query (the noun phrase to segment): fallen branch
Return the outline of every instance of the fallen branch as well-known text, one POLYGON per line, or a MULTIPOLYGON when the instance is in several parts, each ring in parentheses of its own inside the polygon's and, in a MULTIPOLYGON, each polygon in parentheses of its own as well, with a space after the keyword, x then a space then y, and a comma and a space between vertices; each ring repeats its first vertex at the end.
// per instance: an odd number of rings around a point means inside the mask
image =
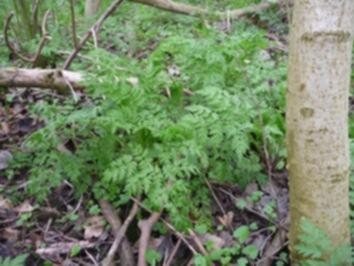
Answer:
POLYGON ((83 75, 77 72, 66 71, 54 69, 32 69, 10 68, 0 69, 0 86, 5 87, 28 87, 45 88, 49 88, 55 90, 59 93, 66 94, 71 92, 68 82, 75 89, 83 89, 83 85, 81 84, 83 81, 83 75))
POLYGON ((107 9, 94 24, 86 33, 85 35, 77 46, 72 52, 69 56, 64 63, 63 68, 64 69, 68 69, 76 56, 79 52, 84 46, 88 40, 92 35, 92 31, 93 32, 97 33, 105 20, 122 4, 123 0, 116 0, 111 3, 111 4, 107 9))
POLYGON ((134 203, 133 207, 131 209, 129 214, 127 218, 124 222, 120 229, 117 233, 114 241, 104 260, 102 262, 102 266, 111 266, 114 258, 114 256, 118 249, 120 244, 121 243, 130 224, 134 218, 137 212, 139 207, 137 203, 134 203))
POLYGON ((138 262, 137 266, 147 266, 147 264, 145 258, 145 254, 147 250, 152 228, 154 225, 159 219, 161 215, 161 212, 157 213, 158 212, 153 212, 148 219, 142 220, 140 221, 138 225, 141 231, 141 235, 139 241, 139 247, 138 262))
MULTIPOLYGON (((106 220, 108 221, 112 228, 112 230, 115 236, 117 236, 120 229, 122 225, 122 223, 120 219, 109 202, 105 200, 100 200, 99 203, 101 207, 102 211, 103 214, 106 220)), ((118 249, 119 256, 121 260, 121 265, 124 266, 136 266, 131 246, 129 242, 125 237, 122 241, 121 247, 119 248, 118 249)))
POLYGON ((279 4, 279 1, 273 2, 266 2, 244 8, 224 11, 218 11, 216 12, 202 7, 180 3, 175 2, 170 0, 131 0, 135 2, 150 6, 167 11, 186 15, 195 16, 209 16, 219 18, 227 18, 236 19, 250 14, 259 12, 269 8, 275 4, 279 4))
POLYGON ((46 248, 40 248, 35 251, 39 255, 53 255, 66 254, 70 253, 73 248, 74 247, 78 247, 81 249, 86 249, 95 247, 98 244, 96 243, 85 241, 77 241, 79 242, 59 243, 53 244, 46 248))

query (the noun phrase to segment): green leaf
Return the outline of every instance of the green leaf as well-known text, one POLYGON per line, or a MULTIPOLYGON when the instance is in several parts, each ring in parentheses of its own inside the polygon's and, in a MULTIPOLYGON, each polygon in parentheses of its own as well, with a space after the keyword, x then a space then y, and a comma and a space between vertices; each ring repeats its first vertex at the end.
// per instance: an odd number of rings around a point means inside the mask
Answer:
POLYGON ((237 266, 247 266, 248 264, 248 260, 246 258, 242 257, 238 259, 237 262, 237 266))
POLYGON ((244 248, 243 248, 242 252, 243 254, 248 256, 249 258, 253 260, 257 258, 258 254, 258 250, 256 246, 252 245, 249 245, 244 248))
POLYGON ((76 256, 80 253, 81 249, 79 245, 75 244, 71 249, 70 255, 71 257, 75 257, 76 256))
POLYGON ((249 227, 244 225, 238 228, 233 232, 233 236, 239 240, 241 242, 239 243, 244 243, 248 238, 250 234, 249 227))
POLYGON ((21 266, 25 265, 26 258, 28 257, 28 254, 22 254, 13 258, 9 258, 9 257, 2 259, 0 256, 0 265, 3 266, 21 266))
POLYGON ((252 222, 254 223, 251 223, 249 227, 250 229, 250 230, 254 231, 258 229, 258 225, 257 222, 252 222))
POLYGON ((258 202, 261 198, 263 196, 263 192, 261 191, 257 191, 253 192, 250 196, 251 197, 249 197, 252 202, 258 202))
POLYGON ((148 249, 146 253, 145 254, 145 258, 148 263, 153 266, 157 265, 158 262, 161 261, 162 257, 160 253, 152 249, 148 249))
POLYGON ((239 208, 241 210, 245 209, 247 207, 247 203, 244 199, 241 199, 237 200, 235 204, 237 208, 239 208))
POLYGON ((203 234, 207 233, 208 229, 207 225, 203 224, 199 224, 201 225, 196 225, 195 230, 198 234, 203 234))
POLYGON ((208 262, 207 258, 199 254, 197 254, 194 259, 194 262, 195 266, 208 266, 208 262))
POLYGON ((94 205, 90 207, 89 212, 91 215, 98 215, 100 212, 100 207, 98 205, 94 205))

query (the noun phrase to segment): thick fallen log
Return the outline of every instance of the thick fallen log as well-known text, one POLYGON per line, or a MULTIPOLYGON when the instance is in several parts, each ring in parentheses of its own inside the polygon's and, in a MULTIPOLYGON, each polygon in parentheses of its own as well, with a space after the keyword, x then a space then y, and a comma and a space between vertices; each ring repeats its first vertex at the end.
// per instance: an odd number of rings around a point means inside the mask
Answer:
POLYGON ((131 0, 134 2, 140 3, 145 5, 152 6, 159 9, 176 13, 193 16, 207 16, 219 18, 223 18, 236 19, 250 14, 259 12, 269 8, 274 5, 279 4, 280 0, 270 2, 266 2, 244 8, 237 9, 224 11, 219 11, 211 10, 198 6, 190 5, 182 3, 175 2, 170 0, 131 0))
POLYGON ((0 86, 5 87, 23 87, 46 88, 54 90, 61 94, 65 94, 69 93, 73 90, 79 89, 83 89, 83 77, 82 73, 63 70, 55 69, 32 69, 10 68, 0 69, 0 86))

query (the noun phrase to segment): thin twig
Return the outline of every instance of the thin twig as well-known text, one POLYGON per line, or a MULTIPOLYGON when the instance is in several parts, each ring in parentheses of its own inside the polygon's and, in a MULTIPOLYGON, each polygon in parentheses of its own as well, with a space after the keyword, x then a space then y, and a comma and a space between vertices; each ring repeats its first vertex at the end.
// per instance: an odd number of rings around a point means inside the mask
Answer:
POLYGON ((80 196, 79 200, 76 206, 71 213, 71 215, 75 214, 80 208, 83 201, 83 196, 80 196))
MULTIPOLYGON (((173 225, 172 225, 164 219, 160 217, 160 219, 166 226, 168 228, 179 238, 182 240, 191 251, 194 254, 198 254, 198 253, 190 244, 186 239, 183 234, 179 232, 175 229, 173 225)), ((136 203, 143 209, 151 213, 153 213, 154 212, 144 206, 139 200, 133 197, 130 198, 136 203)))
POLYGON ((102 262, 102 266, 108 266, 112 265, 112 263, 114 256, 118 249, 121 242, 124 237, 127 230, 130 224, 134 218, 137 213, 139 206, 136 202, 135 202, 129 213, 128 217, 127 218, 124 222, 120 229, 117 233, 114 241, 104 260, 102 262))
POLYGON ((176 255, 181 243, 181 239, 179 238, 170 255, 168 258, 167 262, 163 265, 166 266, 171 266, 172 263, 175 256, 176 255))
MULTIPOLYGON (((104 200, 99 200, 99 204, 101 207, 102 214, 111 226, 112 227, 113 235, 116 236, 119 232, 120 229, 122 225, 122 223, 118 215, 112 206, 108 201, 104 200)), ((123 238, 121 246, 118 249, 120 260, 122 266, 131 266, 136 265, 132 250, 131 244, 129 242, 127 238, 123 238)))
POLYGON ((48 18, 50 14, 50 12, 51 11, 47 10, 43 18, 42 23, 42 28, 41 26, 42 32, 42 36, 36 53, 32 60, 33 60, 32 66, 35 67, 43 49, 48 39, 49 41, 50 39, 50 37, 46 29, 46 26, 48 18))
POLYGON ((226 215, 226 212, 223 207, 216 195, 210 183, 207 179, 208 178, 204 178, 204 180, 206 183, 214 199, 224 216, 226 215))
POLYGON ((194 241, 198 248, 202 255, 203 254, 205 256, 209 255, 208 254, 200 240, 193 230, 189 229, 189 232, 194 241))
POLYGON ((65 79, 65 82, 68 86, 73 96, 74 102, 77 103, 79 99, 72 85, 68 79, 65 79))
POLYGON ((89 257, 92 262, 94 266, 99 266, 99 264, 96 260, 92 255, 91 253, 86 250, 85 251, 86 255, 89 257))
POLYGON ((63 68, 64 69, 68 69, 75 58, 76 56, 84 46, 92 34, 92 30, 93 30, 97 33, 105 20, 122 4, 124 0, 116 0, 111 3, 111 4, 107 9, 87 32, 78 45, 72 52, 69 56, 64 63, 63 68))
POLYGON ((94 29, 91 29, 91 32, 95 48, 97 49, 98 47, 98 40, 96 32, 94 29))
POLYGON ((145 254, 148 247, 148 245, 152 229, 154 225, 159 219, 161 215, 161 212, 153 212, 148 219, 142 220, 139 223, 139 227, 141 231, 141 235, 139 239, 139 247, 138 262, 137 266, 147 266, 147 264, 145 260, 145 254))
POLYGON ((31 58, 23 55, 12 45, 9 39, 9 35, 8 33, 10 25, 11 19, 13 18, 14 14, 12 11, 8 16, 5 21, 4 28, 3 33, 4 31, 4 39, 6 44, 10 51, 16 55, 17 57, 26 62, 32 63, 34 67, 37 63, 43 49, 46 43, 50 38, 46 30, 46 26, 48 18, 50 14, 50 13, 49 9, 45 14, 42 21, 42 36, 36 52, 34 56, 34 57, 31 58))
MULTIPOLYGON (((266 216, 261 213, 258 212, 251 208, 246 206, 244 209, 249 212, 268 222, 280 227, 282 227, 270 219, 266 216)), ((235 196, 233 195, 229 192, 222 188, 218 188, 220 191, 224 193, 230 197, 234 200, 240 200, 235 196)))
POLYGON ((5 20, 3 31, 5 43, 11 52, 14 54, 23 61, 32 63, 33 62, 32 58, 29 58, 21 54, 11 43, 9 39, 8 30, 9 32, 10 23, 14 15, 14 14, 12 11, 7 17, 5 20))

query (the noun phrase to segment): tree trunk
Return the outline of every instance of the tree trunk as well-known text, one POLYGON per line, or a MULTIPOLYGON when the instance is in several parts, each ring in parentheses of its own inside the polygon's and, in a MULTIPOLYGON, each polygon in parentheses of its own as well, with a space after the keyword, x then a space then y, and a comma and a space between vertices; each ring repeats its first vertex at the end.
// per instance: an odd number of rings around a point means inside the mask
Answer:
POLYGON ((85 5, 85 17, 90 17, 96 15, 98 12, 101 4, 101 0, 86 0, 85 5))
POLYGON ((350 243, 349 218, 349 167, 350 161, 348 139, 348 102, 350 79, 354 17, 354 0, 333 1, 311 0, 299 0, 295 2, 292 27, 290 39, 287 105, 287 134, 288 166, 290 178, 290 206, 291 224, 289 236, 291 257, 294 264, 302 259, 295 249, 300 231, 299 224, 302 217, 306 218, 326 232, 336 246, 350 243))
POLYGON ((32 16, 35 14, 32 14, 31 9, 32 7, 30 1, 24 0, 13 0, 13 6, 15 11, 17 22, 17 24, 15 30, 17 34, 18 35, 24 40, 29 40, 27 39, 33 40, 36 35, 38 27, 37 23, 36 22, 36 16, 32 16))

